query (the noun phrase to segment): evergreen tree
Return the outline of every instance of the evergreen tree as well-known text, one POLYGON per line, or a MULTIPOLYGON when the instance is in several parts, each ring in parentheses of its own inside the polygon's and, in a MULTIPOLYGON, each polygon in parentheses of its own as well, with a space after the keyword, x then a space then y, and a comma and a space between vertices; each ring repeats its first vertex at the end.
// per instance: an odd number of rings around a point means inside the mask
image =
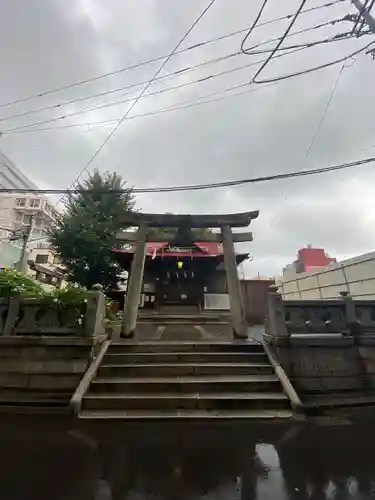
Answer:
POLYGON ((50 232, 50 241, 56 253, 61 259, 67 269, 70 280, 90 289, 94 284, 99 283, 106 289, 116 288, 117 276, 120 270, 110 253, 112 249, 121 247, 121 242, 116 240, 116 234, 121 228, 121 218, 124 212, 134 211, 135 200, 131 190, 121 192, 125 184, 121 177, 115 173, 111 174, 107 172, 102 175, 96 169, 83 184, 76 188, 83 191, 69 196, 65 210, 59 218, 56 227, 50 232))

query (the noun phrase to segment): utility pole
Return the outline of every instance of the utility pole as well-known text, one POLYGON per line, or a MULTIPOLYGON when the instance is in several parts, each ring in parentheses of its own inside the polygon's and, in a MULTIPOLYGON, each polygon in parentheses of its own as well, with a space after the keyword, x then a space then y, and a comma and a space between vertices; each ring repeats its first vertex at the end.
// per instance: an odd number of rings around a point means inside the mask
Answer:
POLYGON ((16 266, 17 271, 25 273, 27 272, 27 245, 30 239, 34 224, 34 216, 30 216, 30 222, 23 232, 21 237, 22 239, 22 246, 20 259, 16 266))
MULTIPOLYGON (((360 0, 352 0, 352 2, 359 12, 360 16, 367 25, 372 32, 375 33, 375 20, 371 15, 369 11, 366 7, 360 0)), ((370 6, 373 6, 373 3, 371 3, 370 6)))

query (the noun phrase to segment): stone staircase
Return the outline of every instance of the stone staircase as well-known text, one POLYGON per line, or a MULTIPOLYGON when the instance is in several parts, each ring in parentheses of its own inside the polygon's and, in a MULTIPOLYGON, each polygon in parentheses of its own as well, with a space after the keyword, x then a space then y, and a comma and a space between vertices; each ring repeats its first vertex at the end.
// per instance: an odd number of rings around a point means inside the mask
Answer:
POLYGON ((92 381, 83 397, 79 418, 84 419, 113 419, 140 420, 187 419, 191 420, 222 419, 286 419, 292 416, 289 398, 283 393, 281 384, 261 344, 253 342, 159 342, 112 342, 105 354, 92 381))
POLYGON ((190 310, 188 306, 183 306, 179 307, 173 306, 165 306, 159 311, 144 311, 140 312, 136 328, 135 341, 175 341, 224 340, 232 339, 233 333, 229 314, 224 311, 206 311, 190 310))

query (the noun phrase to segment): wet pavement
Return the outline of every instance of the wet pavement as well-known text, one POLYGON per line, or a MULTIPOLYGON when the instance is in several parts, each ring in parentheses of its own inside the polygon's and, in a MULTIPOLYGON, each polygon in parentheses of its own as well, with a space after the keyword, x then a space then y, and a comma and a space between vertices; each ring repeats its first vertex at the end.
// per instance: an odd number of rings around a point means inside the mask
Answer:
POLYGON ((296 425, 279 428, 270 426, 269 440, 267 427, 259 432, 253 425, 211 426, 205 427, 182 425, 125 426, 112 428, 89 429, 59 426, 50 421, 35 426, 31 421, 21 424, 0 423, 0 500, 178 500, 262 500, 347 499, 366 500, 375 497, 375 439, 371 428, 349 426, 339 427, 306 428, 296 425))

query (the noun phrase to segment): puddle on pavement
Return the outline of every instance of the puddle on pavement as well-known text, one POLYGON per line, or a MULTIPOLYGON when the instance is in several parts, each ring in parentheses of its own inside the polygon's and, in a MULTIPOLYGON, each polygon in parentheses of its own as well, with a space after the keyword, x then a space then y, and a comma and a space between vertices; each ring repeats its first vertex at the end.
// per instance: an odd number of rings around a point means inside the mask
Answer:
POLYGON ((306 499, 365 500, 375 497, 375 441, 371 435, 362 431, 357 433, 355 428, 327 429, 297 432, 284 431, 273 434, 272 439, 261 442, 250 426, 244 427, 233 433, 224 428, 208 432, 180 427, 177 433, 166 426, 160 429, 154 425, 152 431, 144 432, 141 427, 124 435, 112 429, 111 436, 84 430, 55 430, 50 425, 43 436, 42 428, 18 431, 15 427, 9 433, 6 425, 0 425, 0 500, 221 500, 302 500, 306 499))

